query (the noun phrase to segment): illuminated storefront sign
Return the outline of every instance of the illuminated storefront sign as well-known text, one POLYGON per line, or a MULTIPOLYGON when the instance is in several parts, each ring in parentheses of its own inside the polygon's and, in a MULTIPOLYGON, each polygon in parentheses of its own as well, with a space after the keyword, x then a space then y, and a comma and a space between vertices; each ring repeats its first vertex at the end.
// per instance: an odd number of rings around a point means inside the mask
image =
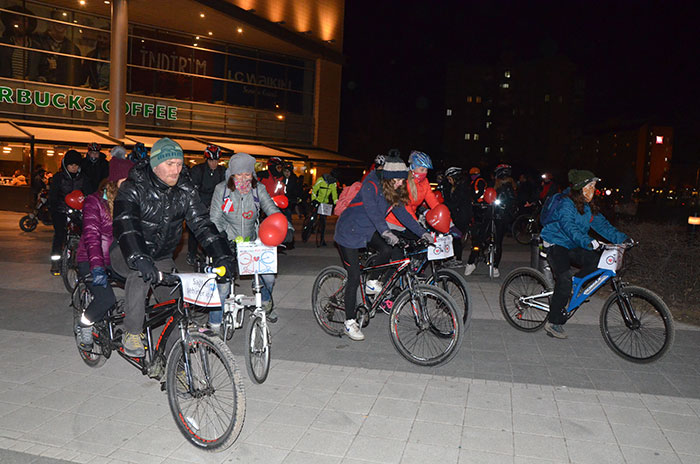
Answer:
MULTIPOLYGON (((42 108, 51 106, 60 110, 77 111, 91 113, 99 111, 109 115, 110 107, 109 99, 99 100, 92 96, 86 96, 20 88, 15 89, 5 86, 0 86, 0 104, 4 103, 42 108)), ((177 107, 164 105, 145 103, 135 101, 126 103, 125 114, 132 116, 140 116, 146 118, 156 117, 155 119, 177 121, 177 107)))

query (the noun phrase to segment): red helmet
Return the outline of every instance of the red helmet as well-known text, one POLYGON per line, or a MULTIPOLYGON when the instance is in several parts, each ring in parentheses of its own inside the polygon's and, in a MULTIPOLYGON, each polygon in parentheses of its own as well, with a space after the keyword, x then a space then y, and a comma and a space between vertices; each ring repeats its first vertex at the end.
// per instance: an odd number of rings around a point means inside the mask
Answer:
POLYGON ((87 145, 87 151, 90 152, 94 151, 95 152, 100 152, 101 150, 101 145, 98 143, 91 143, 87 145))
POLYGON ((208 145, 204 151, 204 155, 206 159, 217 160, 219 160, 221 156, 221 150, 219 146, 215 145, 208 145))
POLYGON ((281 158, 277 157, 272 157, 268 159, 268 164, 267 162, 268 168, 270 168, 274 166, 282 166, 283 164, 283 162, 281 158))

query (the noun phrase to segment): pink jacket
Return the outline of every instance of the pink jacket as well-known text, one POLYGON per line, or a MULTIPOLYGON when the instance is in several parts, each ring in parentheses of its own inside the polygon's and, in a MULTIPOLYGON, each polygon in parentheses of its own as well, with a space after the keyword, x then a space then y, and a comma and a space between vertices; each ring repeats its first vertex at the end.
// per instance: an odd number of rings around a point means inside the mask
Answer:
POLYGON ((102 192, 98 191, 86 197, 83 207, 83 229, 77 253, 77 262, 89 262, 91 270, 97 267, 106 267, 110 265, 109 248, 113 240, 112 218, 108 209, 107 201, 102 198, 102 192))

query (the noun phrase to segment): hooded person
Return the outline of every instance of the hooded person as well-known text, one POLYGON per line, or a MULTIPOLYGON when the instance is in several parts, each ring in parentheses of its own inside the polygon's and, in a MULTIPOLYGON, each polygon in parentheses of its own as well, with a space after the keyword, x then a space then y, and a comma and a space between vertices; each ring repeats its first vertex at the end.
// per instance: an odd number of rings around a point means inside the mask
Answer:
MULTIPOLYGON (((236 153, 230 158, 225 180, 217 185, 214 191, 209 212, 211 220, 218 230, 228 241, 233 253, 236 242, 244 242, 255 241, 258 237, 258 230, 261 211, 269 216, 280 212, 264 186, 257 179, 255 172, 255 159, 247 153, 236 153)), ((270 322, 276 322, 278 318, 273 306, 272 296, 275 280, 275 276, 271 274, 265 274, 260 276, 263 282, 262 295, 263 306, 266 311, 270 322)), ((210 325, 215 330, 220 326, 222 315, 220 311, 210 311, 210 325)), ((288 237, 293 234, 294 229, 288 221, 288 237)))
POLYGON ((563 197, 553 214, 552 221, 544 226, 541 235, 555 283, 545 330, 550 336, 561 339, 568 338, 563 326, 568 321, 565 308, 572 290, 572 264, 580 269, 576 276, 583 277, 596 270, 602 246, 598 241, 589 235, 591 229, 610 242, 616 244, 633 242, 629 237, 612 226, 601 213, 594 200, 596 182, 601 180, 590 171, 571 169, 568 174, 571 187, 562 192, 563 197))
MULTIPOLYGON (((106 155, 102 152, 100 144, 96 143, 90 143, 87 147, 87 154, 81 163, 81 170, 83 175, 90 180, 90 182, 92 189, 97 189, 103 179, 107 178, 109 174, 109 161, 107 161, 106 155)), ((85 193, 91 194, 94 190, 89 191, 85 193)))

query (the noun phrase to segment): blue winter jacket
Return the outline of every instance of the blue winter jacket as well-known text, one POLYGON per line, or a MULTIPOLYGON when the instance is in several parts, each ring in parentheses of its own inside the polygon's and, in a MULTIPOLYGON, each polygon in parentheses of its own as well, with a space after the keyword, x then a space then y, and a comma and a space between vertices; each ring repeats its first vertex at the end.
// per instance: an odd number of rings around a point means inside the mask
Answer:
MULTIPOLYGON (((336 225, 334 239, 340 245, 347 248, 357 249, 366 247, 367 243, 371 238, 375 231, 380 234, 389 229, 385 219, 390 209, 382 193, 380 181, 375 171, 371 171, 366 177, 360 190, 340 217, 336 225)), ((399 221, 408 229, 419 237, 426 232, 403 206, 391 208, 391 210, 399 221)))
POLYGON ((554 212, 554 221, 544 226, 541 236, 544 241, 553 244, 559 245, 568 249, 580 248, 591 249, 592 237, 588 235, 591 228, 611 243, 622 243, 628 236, 613 227, 602 214, 591 215, 590 205, 585 205, 583 215, 578 212, 572 200, 567 197, 562 200, 557 211, 554 212))

